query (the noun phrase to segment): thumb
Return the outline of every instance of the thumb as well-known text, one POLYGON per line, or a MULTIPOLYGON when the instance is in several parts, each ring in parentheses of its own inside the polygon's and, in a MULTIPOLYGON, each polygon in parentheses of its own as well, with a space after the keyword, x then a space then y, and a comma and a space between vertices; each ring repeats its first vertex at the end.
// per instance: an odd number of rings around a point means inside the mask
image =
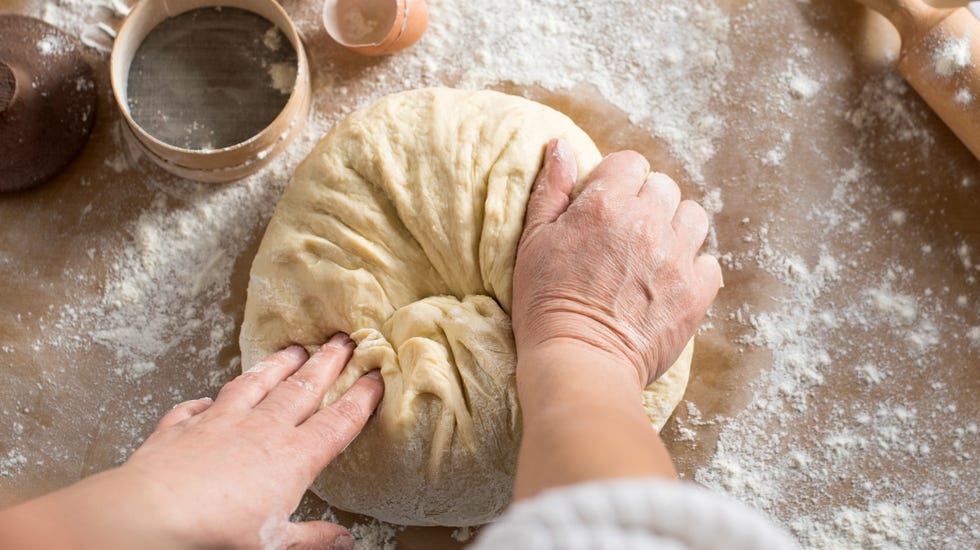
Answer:
POLYGON ((543 166, 536 179, 528 201, 524 232, 529 235, 543 225, 554 222, 568 207, 572 190, 577 176, 577 169, 573 153, 567 142, 559 138, 549 142, 545 152, 543 166))
POLYGON ((288 539, 285 548, 289 550, 354 550, 354 540, 350 533, 342 526, 324 521, 309 521, 311 522, 292 523, 288 539))

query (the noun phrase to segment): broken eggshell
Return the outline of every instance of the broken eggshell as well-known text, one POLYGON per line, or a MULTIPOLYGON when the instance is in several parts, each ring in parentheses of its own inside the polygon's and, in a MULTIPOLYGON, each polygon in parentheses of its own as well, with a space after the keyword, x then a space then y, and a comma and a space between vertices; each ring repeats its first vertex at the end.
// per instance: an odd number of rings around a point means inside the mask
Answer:
POLYGON ((400 51, 416 43, 425 32, 428 22, 428 10, 424 0, 325 0, 323 10, 323 21, 328 34, 338 43, 359 54, 373 56, 386 55, 400 51))

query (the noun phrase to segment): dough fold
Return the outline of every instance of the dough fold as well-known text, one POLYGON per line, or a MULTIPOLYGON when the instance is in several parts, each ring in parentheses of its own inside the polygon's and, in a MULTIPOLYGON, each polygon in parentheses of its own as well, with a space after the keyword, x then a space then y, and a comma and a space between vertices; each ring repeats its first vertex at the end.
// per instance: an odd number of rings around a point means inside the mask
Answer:
MULTIPOLYGON (((513 268, 530 188, 541 165, 545 144, 555 136, 566 139, 576 154, 580 184, 602 158, 589 137, 563 114, 528 100, 495 92, 425 89, 390 95, 339 122, 300 165, 275 210, 252 267, 241 339, 243 370, 291 343, 303 344, 311 353, 337 331, 349 333, 358 345, 351 361, 323 402, 331 403, 367 371, 380 367, 386 388, 384 400, 361 434, 317 479, 312 489, 333 506, 399 524, 464 526, 483 523, 496 517, 509 503, 521 428, 514 373, 516 359, 510 321, 513 268)), ((655 426, 660 427, 684 393, 690 361, 690 345, 681 359, 643 398, 655 426)))

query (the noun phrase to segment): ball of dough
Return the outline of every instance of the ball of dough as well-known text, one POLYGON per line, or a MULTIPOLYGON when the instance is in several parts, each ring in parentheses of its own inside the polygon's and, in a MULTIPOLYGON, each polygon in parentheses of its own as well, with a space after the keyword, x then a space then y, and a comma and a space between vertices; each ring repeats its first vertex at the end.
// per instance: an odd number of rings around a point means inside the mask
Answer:
MULTIPOLYGON (((530 189, 540 167, 546 142, 555 137, 565 138, 575 152, 581 183, 602 158, 590 138, 565 115, 532 101, 495 92, 427 89, 394 94, 350 115, 330 132, 300 165, 275 210, 252 267, 241 343, 244 370, 284 346, 298 342, 313 351, 337 331, 349 333, 358 344, 349 365, 323 401, 327 405, 365 373, 379 367, 385 383, 385 399, 359 436, 317 479, 312 489, 331 505, 398 524, 463 526, 483 523, 497 516, 509 504, 522 423, 515 387, 515 349, 510 323, 513 268, 530 189)), ((684 393, 690 362, 690 344, 681 359, 643 398, 653 423, 660 427, 684 393)))

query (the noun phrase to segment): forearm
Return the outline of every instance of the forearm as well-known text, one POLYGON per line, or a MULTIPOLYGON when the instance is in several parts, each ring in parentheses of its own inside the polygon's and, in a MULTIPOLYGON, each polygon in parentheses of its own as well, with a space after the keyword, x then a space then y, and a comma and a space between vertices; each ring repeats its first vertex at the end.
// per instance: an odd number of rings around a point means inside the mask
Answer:
POLYGON ((63 489, 0 511, 0 548, 93 549, 131 548, 176 548, 181 545, 164 528, 169 522, 166 511, 148 507, 135 497, 146 497, 147 488, 135 482, 117 468, 90 477, 63 489))
POLYGON ((112 547, 89 539, 89 533, 77 530, 80 517, 89 516, 96 510, 102 508, 101 503, 82 503, 79 492, 85 492, 84 481, 80 483, 0 511, 0 548, 46 548, 53 549, 112 547), (76 510, 71 508, 80 504, 76 510))
POLYGON ((570 343, 536 348, 518 356, 518 390, 522 408, 524 431, 516 475, 515 499, 527 498, 549 488, 598 479, 632 477, 650 477, 677 478, 670 457, 659 436, 651 426, 642 408, 640 394, 642 389, 632 369, 619 364, 607 354, 570 343))
POLYGON ((42 497, 0 511, 0 548, 37 548, 64 549, 71 548, 72 538, 63 525, 57 522, 52 511, 48 509, 46 497, 42 497))

